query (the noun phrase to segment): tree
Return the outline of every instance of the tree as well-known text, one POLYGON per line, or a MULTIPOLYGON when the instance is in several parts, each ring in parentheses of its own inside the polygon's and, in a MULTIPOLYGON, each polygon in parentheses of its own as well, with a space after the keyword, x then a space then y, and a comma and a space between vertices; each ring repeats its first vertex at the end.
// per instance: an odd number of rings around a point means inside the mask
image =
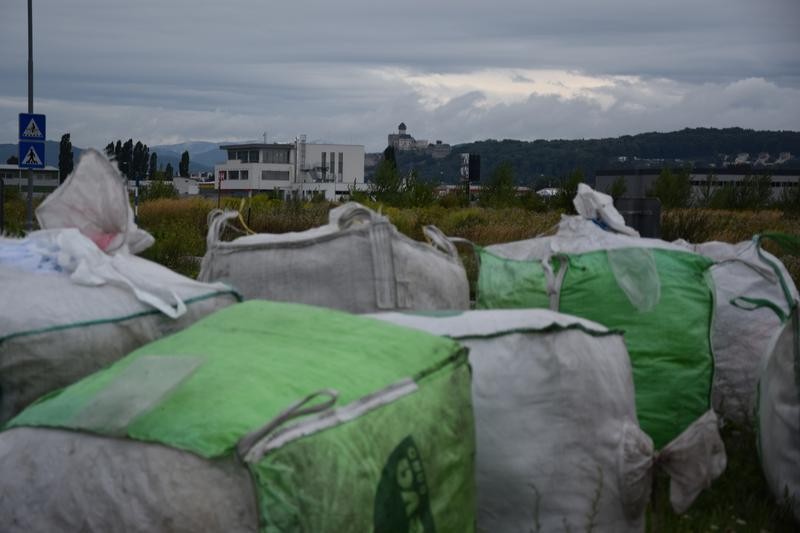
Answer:
POLYGON ((762 175, 751 175, 745 176, 740 187, 740 207, 747 209, 762 209, 767 207, 770 203, 772 195, 772 177, 766 173, 762 175))
POLYGON ((19 164, 19 160, 17 156, 15 155, 11 155, 6 161, 7 164, 12 165, 17 165, 19 164))
POLYGON ((568 178, 562 179, 562 183, 558 193, 554 198, 554 206, 563 210, 568 213, 574 214, 575 210, 573 201, 577 193, 578 185, 584 181, 584 175, 582 169, 577 169, 572 172, 568 178))
POLYGON ((116 155, 117 164, 118 164, 120 172, 129 179, 133 179, 133 168, 132 164, 133 154, 133 142, 131 138, 121 146, 119 140, 116 145, 120 146, 120 151, 116 155))
POLYGON ((627 185, 624 176, 619 176, 612 184, 609 193, 612 198, 615 201, 625 195, 627 191, 627 185))
POLYGON ((500 207, 509 207, 517 203, 516 192, 514 181, 513 169, 510 162, 503 162, 495 168, 487 182, 483 185, 480 200, 481 205, 497 208, 500 207))
POLYGON ((392 205, 396 205, 401 202, 402 190, 402 179, 397 171, 396 167, 391 160, 384 159, 379 165, 376 171, 370 186, 370 191, 376 201, 386 203, 392 205))
POLYGON ((179 175, 182 177, 189 177, 189 163, 190 159, 188 149, 182 153, 180 162, 179 163, 179 175))
POLYGON ((715 189, 717 182, 716 176, 712 173, 710 173, 705 178, 699 188, 699 193, 696 200, 699 205, 703 207, 708 207, 712 206, 714 195, 715 197, 715 189))
POLYGON ((397 168, 397 164, 395 148, 391 144, 383 151, 383 161, 387 162, 395 169, 397 168))
POLYGON ((164 173, 164 175, 165 179, 170 180, 173 178, 174 171, 172 166, 171 163, 167 163, 164 173))
POLYGON ((151 152, 149 160, 149 168, 147 174, 150 179, 154 179, 156 175, 158 168, 158 158, 156 152, 151 152))
POLYGON ((654 183, 652 188, 648 193, 649 196, 659 198, 663 208, 668 209, 689 207, 691 204, 692 187, 689 173, 687 169, 682 169, 675 172, 668 168, 664 168, 654 183))
POLYGON ((164 181, 153 181, 148 185, 141 188, 139 197, 141 202, 163 198, 175 198, 179 195, 171 183, 164 181))
POLYGON ((106 145, 105 150, 106 155, 110 158, 113 158, 115 155, 115 148, 114 143, 113 141, 106 145))
POLYGON ((739 183, 732 183, 716 189, 713 194, 709 203, 710 207, 721 209, 760 209, 768 206, 771 200, 772 188, 772 181, 770 175, 753 176, 755 175, 747 175, 739 183))
POLYGON ((403 203, 408 207, 425 207, 431 205, 435 202, 435 188, 434 184, 421 180, 415 170, 412 170, 405 182, 403 189, 403 203))
POLYGON ((147 145, 143 145, 140 166, 140 171, 141 175, 145 176, 147 175, 149 159, 150 150, 147 145))
POLYGON ((790 213, 796 215, 800 212, 800 186, 796 186, 794 187, 783 187, 778 200, 778 206, 786 213, 790 213))
POLYGON ((148 170, 149 148, 138 140, 133 149, 133 162, 132 177, 142 177, 146 175, 148 170))
POLYGON ((59 172, 59 182, 63 183, 66 178, 70 175, 74 167, 74 162, 72 149, 72 145, 70 139, 70 134, 67 133, 62 136, 59 147, 59 156, 58 160, 59 172))

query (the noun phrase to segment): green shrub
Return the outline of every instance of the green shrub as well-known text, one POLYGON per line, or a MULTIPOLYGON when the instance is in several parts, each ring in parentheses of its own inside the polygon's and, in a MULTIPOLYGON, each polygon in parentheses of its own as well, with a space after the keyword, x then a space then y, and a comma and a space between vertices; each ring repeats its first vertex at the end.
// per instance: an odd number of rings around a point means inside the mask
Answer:
POLYGON ((684 208, 689 207, 692 202, 692 186, 688 169, 681 169, 674 172, 668 168, 664 168, 654 183, 652 189, 648 192, 648 196, 658 197, 661 202, 663 209, 684 208))

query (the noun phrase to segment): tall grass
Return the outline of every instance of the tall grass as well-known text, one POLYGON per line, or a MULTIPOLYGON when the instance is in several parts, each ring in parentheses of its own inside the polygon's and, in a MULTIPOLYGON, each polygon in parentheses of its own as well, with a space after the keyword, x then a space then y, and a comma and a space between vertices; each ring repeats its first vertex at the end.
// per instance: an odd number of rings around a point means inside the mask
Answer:
POLYGON ((152 234, 155 239, 155 244, 140 255, 193 278, 199 273, 199 265, 197 258, 205 253, 205 237, 207 230, 207 216, 213 205, 209 201, 198 198, 180 200, 176 199, 159 199, 142 203, 139 208, 139 225, 152 234))
MULTIPOLYGON (((713 240, 732 243, 748 240, 754 235, 769 232, 778 232, 800 236, 800 217, 787 215, 779 210, 738 211, 726 210, 696 209, 691 208, 669 210, 662 213, 661 221, 662 239, 670 241, 682 238, 694 244, 713 240)), ((779 257, 785 264, 796 284, 800 284, 800 258, 790 255, 769 240, 764 243, 765 249, 779 257)))

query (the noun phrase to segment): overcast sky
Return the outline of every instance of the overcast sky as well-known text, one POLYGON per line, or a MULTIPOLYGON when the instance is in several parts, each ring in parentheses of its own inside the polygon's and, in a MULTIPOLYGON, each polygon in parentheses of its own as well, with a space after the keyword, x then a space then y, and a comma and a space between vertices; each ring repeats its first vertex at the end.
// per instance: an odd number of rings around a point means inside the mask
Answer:
MULTIPOLYGON (((112 139, 133 137, 151 145, 197 140, 229 141, 261 138, 265 131, 270 141, 287 140, 305 132, 310 140, 364 144, 370 151, 383 149, 387 135, 403 120, 416 138, 456 143, 482 139, 592 138, 702 126, 800 130, 800 0, 516 0, 400 1, 360 0, 269 2, 262 0, 232 0, 210 3, 185 0, 34 0, 35 111, 47 114, 49 140, 71 131, 73 145, 102 147, 112 139)), ((17 142, 17 113, 27 111, 27 13, 25 0, 3 0, 0 6, 0 142, 17 142)))

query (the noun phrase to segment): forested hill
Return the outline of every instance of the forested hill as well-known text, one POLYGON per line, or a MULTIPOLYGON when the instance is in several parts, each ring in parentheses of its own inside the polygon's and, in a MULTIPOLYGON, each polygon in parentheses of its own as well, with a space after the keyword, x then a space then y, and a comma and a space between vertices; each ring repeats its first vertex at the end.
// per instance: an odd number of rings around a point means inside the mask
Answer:
POLYGON ((454 182, 458 179, 459 153, 470 152, 481 154, 481 176, 487 175, 501 162, 507 161, 512 164, 517 182, 521 184, 537 185, 548 182, 548 178, 565 176, 579 168, 590 179, 596 170, 614 168, 642 168, 665 165, 678 166, 688 164, 696 166, 721 165, 734 162, 739 154, 747 153, 747 163, 755 165, 760 154, 769 153, 769 158, 764 160, 768 166, 800 168, 800 131, 760 131, 737 128, 695 128, 666 133, 649 133, 613 138, 578 140, 525 141, 511 140, 488 140, 454 146, 450 155, 443 159, 435 160, 428 154, 420 152, 398 152, 398 163, 402 171, 407 172, 414 167, 421 177, 434 181, 454 182), (792 158, 787 161, 780 161, 780 153, 791 152, 792 158))

